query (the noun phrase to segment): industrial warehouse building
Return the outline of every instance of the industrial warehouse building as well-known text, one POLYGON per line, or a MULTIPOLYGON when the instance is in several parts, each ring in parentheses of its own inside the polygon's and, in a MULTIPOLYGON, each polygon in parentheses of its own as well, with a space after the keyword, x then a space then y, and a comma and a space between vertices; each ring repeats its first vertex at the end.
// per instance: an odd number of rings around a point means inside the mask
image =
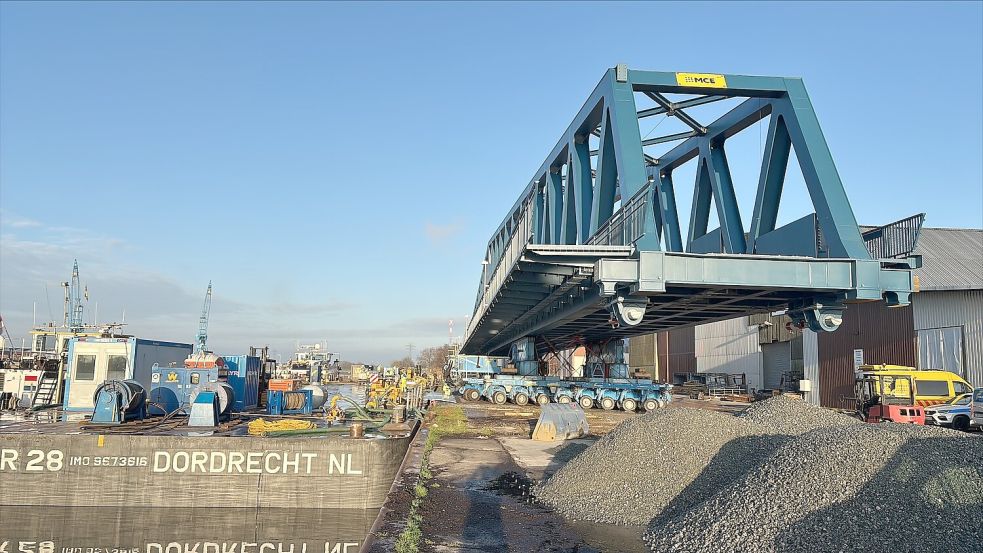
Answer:
POLYGON ((854 368, 858 363, 878 364, 883 363, 953 371, 975 386, 983 386, 983 229, 922 228, 914 253, 922 256, 922 268, 915 270, 919 292, 912 296, 912 305, 890 309, 882 302, 852 304, 845 312, 842 326, 833 333, 817 333, 787 327, 788 317, 776 314, 761 314, 634 338, 630 342, 630 362, 634 368, 671 382, 674 374, 693 372, 745 374, 749 389, 796 389, 801 379, 809 381, 806 399, 812 403, 829 407, 852 408, 854 368))

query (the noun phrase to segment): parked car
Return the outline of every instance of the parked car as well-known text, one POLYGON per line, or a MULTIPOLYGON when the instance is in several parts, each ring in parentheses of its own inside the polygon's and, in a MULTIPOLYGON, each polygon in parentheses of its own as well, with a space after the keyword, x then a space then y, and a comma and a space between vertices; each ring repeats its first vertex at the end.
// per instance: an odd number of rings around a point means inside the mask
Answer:
MULTIPOLYGON (((975 393, 964 393, 945 403, 932 406, 925 409, 926 423, 950 427, 956 430, 967 431, 973 426, 979 426, 983 420, 975 419, 973 414, 974 398, 975 393)), ((983 400, 983 389, 978 389, 980 395, 983 400)))

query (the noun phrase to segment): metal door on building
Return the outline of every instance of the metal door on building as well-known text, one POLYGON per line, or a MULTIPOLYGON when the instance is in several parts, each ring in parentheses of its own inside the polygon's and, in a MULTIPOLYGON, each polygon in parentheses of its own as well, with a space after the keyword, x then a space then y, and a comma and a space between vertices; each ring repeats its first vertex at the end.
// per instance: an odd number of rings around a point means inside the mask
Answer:
POLYGON ((942 328, 918 330, 919 369, 940 369, 949 371, 965 377, 965 367, 963 361, 963 336, 961 327, 946 327, 942 328))
POLYGON ((782 376, 791 370, 791 346, 790 342, 772 342, 774 343, 761 344, 763 373, 763 385, 764 389, 782 389, 782 376))

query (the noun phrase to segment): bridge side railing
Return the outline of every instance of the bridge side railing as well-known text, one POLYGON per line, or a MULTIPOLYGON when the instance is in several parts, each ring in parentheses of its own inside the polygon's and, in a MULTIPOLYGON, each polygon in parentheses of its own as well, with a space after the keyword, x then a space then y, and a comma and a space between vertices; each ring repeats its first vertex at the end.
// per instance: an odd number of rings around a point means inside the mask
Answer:
POLYGON ((616 211, 587 241, 587 245, 628 245, 633 244, 645 234, 645 215, 654 216, 648 212, 650 185, 646 185, 616 211))
POLYGON ((521 256, 526 246, 530 243, 533 233, 533 227, 531 213, 531 201, 526 206, 515 225, 515 230, 512 235, 502 254, 499 258, 489 278, 483 273, 483 290, 479 290, 474 313, 468 325, 467 335, 470 335, 474 328, 480 321, 489 304, 502 287, 515 264, 521 256))
POLYGON ((926 215, 922 213, 892 223, 863 232, 862 237, 868 250, 874 259, 883 259, 901 257, 909 255, 914 251, 926 215))

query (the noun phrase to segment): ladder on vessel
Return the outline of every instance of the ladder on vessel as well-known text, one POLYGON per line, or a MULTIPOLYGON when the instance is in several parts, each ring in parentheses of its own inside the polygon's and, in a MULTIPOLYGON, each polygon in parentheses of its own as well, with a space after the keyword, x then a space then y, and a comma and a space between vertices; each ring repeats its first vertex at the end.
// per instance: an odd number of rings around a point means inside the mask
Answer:
POLYGON ((57 372, 44 371, 40 376, 34 393, 32 397, 31 409, 54 405, 55 401, 55 395, 58 389, 59 373, 57 372))

